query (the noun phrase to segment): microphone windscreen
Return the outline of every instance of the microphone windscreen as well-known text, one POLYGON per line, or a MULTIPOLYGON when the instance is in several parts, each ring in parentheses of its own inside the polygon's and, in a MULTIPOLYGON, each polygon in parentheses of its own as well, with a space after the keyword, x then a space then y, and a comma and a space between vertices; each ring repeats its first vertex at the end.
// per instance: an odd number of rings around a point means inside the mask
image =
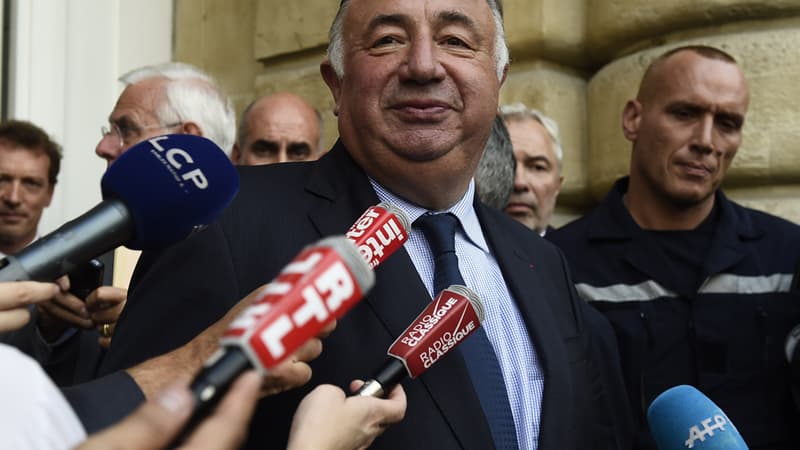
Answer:
POLYGON ((124 245, 133 249, 145 249, 162 247, 186 238, 190 233, 204 228, 213 221, 230 202, 240 188, 238 174, 226 154, 213 142, 200 136, 181 134, 154 137, 134 145, 114 161, 103 176, 101 186, 104 200, 119 199, 128 207, 134 222, 135 236, 124 245))
POLYGON ((724 412, 707 397, 695 388, 687 385, 679 385, 665 391, 652 402, 647 412, 647 418, 651 433, 659 450, 683 450, 687 449, 704 450, 739 450, 748 448, 738 431, 724 412))

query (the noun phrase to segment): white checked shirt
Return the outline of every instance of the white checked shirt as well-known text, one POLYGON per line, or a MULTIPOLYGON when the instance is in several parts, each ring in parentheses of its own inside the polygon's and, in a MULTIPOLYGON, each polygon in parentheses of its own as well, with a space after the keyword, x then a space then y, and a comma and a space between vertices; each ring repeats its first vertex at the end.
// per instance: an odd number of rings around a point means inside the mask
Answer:
MULTIPOLYGON (((496 260, 489 249, 473 206, 475 192, 473 179, 461 200, 444 212, 450 212, 459 219, 460 225, 455 237, 455 247, 459 262, 459 269, 468 287, 477 293, 483 303, 486 315, 482 325, 495 352, 502 371, 515 424, 520 450, 537 450, 544 379, 543 371, 521 315, 508 289, 496 260)), ((423 233, 413 226, 404 246, 429 293, 433 296, 433 282, 434 266, 432 254, 423 233)), ((375 181, 369 179, 380 200, 392 203, 404 211, 412 223, 428 211, 397 196, 375 181)))

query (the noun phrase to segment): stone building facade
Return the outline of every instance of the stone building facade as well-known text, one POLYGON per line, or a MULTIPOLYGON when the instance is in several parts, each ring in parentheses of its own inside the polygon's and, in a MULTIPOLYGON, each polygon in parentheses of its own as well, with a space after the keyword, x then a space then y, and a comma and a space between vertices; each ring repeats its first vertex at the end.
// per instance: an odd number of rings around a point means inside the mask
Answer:
MULTIPOLYGON (((547 113, 560 123, 565 151, 564 171, 565 179, 556 219, 559 224, 578 215, 599 200, 617 177, 627 174, 630 146, 621 133, 620 117, 625 101, 634 95, 644 69, 653 57, 673 46, 699 43, 718 46, 738 58, 750 82, 751 104, 744 131, 744 140, 724 185, 729 196, 746 205, 762 209, 800 223, 800 49, 800 0, 504 0, 506 32, 512 58, 511 71, 501 94, 501 102, 522 101, 547 113)), ((175 59, 200 66, 219 79, 240 112, 254 96, 287 89, 305 97, 324 113, 326 143, 332 144, 337 134, 332 99, 317 70, 326 50, 327 32, 338 5, 336 0, 175 0, 175 59)))

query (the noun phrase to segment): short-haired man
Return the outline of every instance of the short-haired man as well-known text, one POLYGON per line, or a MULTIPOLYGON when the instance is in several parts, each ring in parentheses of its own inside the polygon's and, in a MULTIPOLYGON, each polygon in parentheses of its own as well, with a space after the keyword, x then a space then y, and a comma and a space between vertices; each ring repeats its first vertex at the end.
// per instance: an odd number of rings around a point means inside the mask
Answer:
MULTIPOLYGON (((53 141, 44 130, 27 121, 10 120, 0 124, 0 256, 16 254, 35 240, 38 235, 38 225, 44 209, 50 204, 58 176, 62 154, 60 145, 53 141)), ((3 334, 0 340, 16 347, 28 354, 44 365, 50 375, 59 383, 72 378, 72 371, 56 367, 55 361, 66 357, 67 348, 77 348, 80 344, 70 327, 89 329, 96 325, 115 322, 119 311, 115 306, 111 312, 100 306, 97 290, 85 299, 80 299, 66 291, 67 281, 63 279, 58 281, 62 288, 49 302, 41 302, 29 309, 33 320, 23 328, 3 334), (103 321, 98 321, 99 316, 103 317, 103 321)), ((93 347, 97 347, 96 336, 92 335, 89 341, 93 347)))
POLYGON ((516 161, 516 168, 513 191, 505 212, 526 226, 542 235, 552 228, 550 224, 563 181, 562 170, 563 149, 559 140, 559 132, 556 122, 535 109, 531 109, 521 103, 500 106, 500 111, 510 135, 516 161))
POLYGON ((302 98, 289 92, 280 92, 259 98, 248 105, 242 114, 239 126, 237 141, 233 148, 231 158, 236 165, 255 165, 314 160, 318 158, 322 151, 322 131, 323 123, 321 113, 302 98))
POLYGON ((619 180, 596 210, 548 236, 564 250, 572 268, 578 293, 604 313, 616 330, 631 409, 635 413, 636 448, 654 449, 644 412, 657 395, 676 384, 694 385, 724 410, 752 449, 781 449, 800 448, 798 409, 793 404, 783 343, 792 327, 800 323, 800 296, 788 291, 800 253, 800 226, 730 201, 719 188, 742 140, 742 129, 750 98, 744 74, 730 55, 712 47, 691 46, 674 49, 657 58, 646 70, 635 99, 627 101, 621 118, 624 135, 632 144, 630 176, 619 180))
POLYGON ((50 204, 60 167, 61 149, 43 130, 29 122, 12 120, 0 124, 0 201, 0 253, 7 255, 15 254, 36 239, 38 226, 43 210, 50 204))
MULTIPOLYGON (((596 433, 596 423, 609 420, 609 414, 598 415, 594 401, 600 393, 594 357, 595 337, 584 321, 587 307, 574 292, 560 251, 505 215, 475 200, 473 177, 488 137, 509 62, 500 13, 496 0, 345 0, 331 26, 329 56, 320 69, 334 97, 340 140, 330 152, 315 162, 251 167, 240 171, 242 190, 220 220, 206 231, 157 255, 144 255, 140 268, 145 274, 133 288, 136 301, 131 301, 103 369, 112 370, 130 365, 183 342, 225 312, 240 295, 276 275, 302 247, 322 237, 343 233, 366 208, 382 200, 397 204, 415 223, 404 249, 376 268, 376 284, 367 297, 340 319, 337 329, 325 340, 325 350, 314 365, 314 381, 344 385, 353 377, 365 377, 383 362, 388 347, 439 290, 444 271, 481 295, 487 313, 481 329, 417 380, 407 383, 408 407, 405 422, 389 428, 373 449, 438 448, 605 448, 607 435, 596 433), (447 240, 454 246, 457 266, 434 262, 434 253, 447 254, 447 240), (440 242, 433 237, 441 224, 449 226, 440 242), (481 384, 480 368, 492 373, 493 380, 481 384), (486 347, 480 354, 471 353, 469 341, 486 347)), ((250 449, 285 446, 291 412, 310 386, 264 400, 251 426, 250 449)))

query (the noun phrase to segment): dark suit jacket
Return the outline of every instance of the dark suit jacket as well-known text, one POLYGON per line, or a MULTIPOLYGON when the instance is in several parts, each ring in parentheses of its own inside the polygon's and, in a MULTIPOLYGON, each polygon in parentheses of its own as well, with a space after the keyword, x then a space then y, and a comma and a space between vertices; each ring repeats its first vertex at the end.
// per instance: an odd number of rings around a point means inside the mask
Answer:
MULTIPOLYGON (((160 254, 145 254, 136 270, 128 301, 100 374, 116 371, 181 345, 223 315, 235 302, 272 278, 306 245, 324 236, 343 233, 365 209, 379 201, 363 171, 353 161, 340 143, 318 162, 241 168, 241 191, 219 221, 209 229, 160 254)), ((612 448, 597 438, 597 407, 602 387, 596 372, 603 363, 589 364, 593 336, 584 323, 585 305, 576 294, 559 250, 499 212, 476 203, 477 213, 488 241, 521 312, 543 367, 545 377, 539 449, 612 448)), ((295 405, 315 384, 331 383, 344 387, 354 378, 367 378, 384 360, 388 347, 430 299, 407 253, 402 249, 377 268, 375 288, 339 322, 337 329, 323 342, 324 352, 312 365, 315 374, 308 386, 263 400, 252 422, 249 448, 284 448, 295 405)), ((373 444, 376 449, 493 449, 489 430, 460 354, 454 352, 418 379, 407 381, 408 409, 404 421, 390 428, 373 444)))

